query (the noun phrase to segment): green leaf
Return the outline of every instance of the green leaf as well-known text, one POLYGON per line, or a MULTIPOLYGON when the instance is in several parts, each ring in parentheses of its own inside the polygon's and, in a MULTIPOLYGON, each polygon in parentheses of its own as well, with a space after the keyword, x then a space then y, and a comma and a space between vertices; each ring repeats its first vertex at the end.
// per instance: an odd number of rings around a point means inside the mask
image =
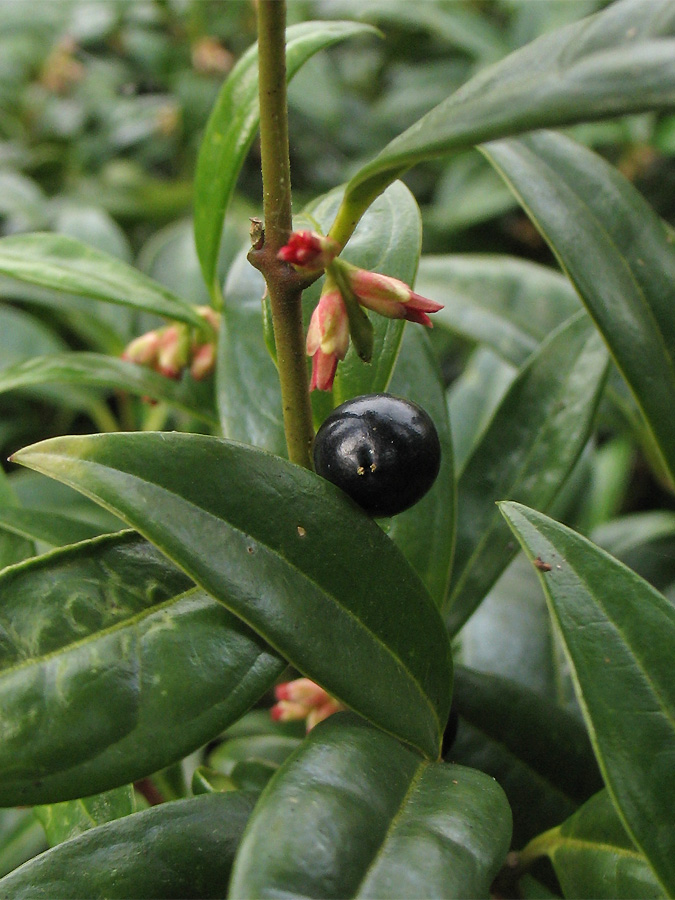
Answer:
POLYGON ((510 364, 505 362, 490 349, 479 346, 472 354, 460 375, 453 381, 447 392, 447 403, 452 435, 456 474, 458 479, 466 463, 516 375, 518 371, 510 364))
POLYGON ((225 437, 265 449, 280 456, 287 455, 278 372, 264 341, 261 300, 265 292, 265 283, 261 273, 252 267, 243 252, 232 265, 224 289, 225 298, 219 331, 218 360, 216 371, 216 396, 222 431, 225 437))
POLYGON ((43 826, 50 846, 54 846, 97 826, 134 813, 136 809, 134 790, 130 784, 96 795, 55 804, 34 807, 34 813, 43 826))
POLYGON ((460 666, 457 670, 453 697, 458 713, 471 724, 480 729, 488 736, 499 741, 555 788, 573 801, 582 802, 603 786, 587 733, 582 722, 575 716, 535 692, 504 678, 479 672, 460 666))
POLYGON ((455 562, 448 603, 448 626, 454 635, 479 604, 516 552, 514 543, 495 506, 496 501, 507 498, 546 508, 552 501, 571 470, 588 438, 607 371, 607 355, 601 340, 589 319, 582 312, 555 331, 519 372, 469 459, 458 481, 458 511, 455 562))
POLYGON ((217 421, 214 413, 200 396, 199 387, 192 379, 186 377, 182 382, 176 382, 140 365, 102 354, 74 352, 35 357, 0 371, 0 393, 43 384, 70 384, 102 387, 121 390, 163 401, 215 426, 217 421))
POLYGON ((149 898, 222 898, 225 894, 234 855, 253 802, 248 795, 238 792, 207 794, 193 798, 162 804, 92 829, 42 854, 0 880, 0 896, 21 900, 52 900, 56 897, 104 900, 120 900, 149 898))
POLYGON ((675 483, 675 426, 670 412, 675 396, 675 320, 672 313, 672 286, 675 275, 675 237, 630 182, 591 151, 562 136, 544 132, 519 140, 488 145, 484 151, 504 176, 564 267, 605 339, 655 437, 672 480, 675 483))
POLYGON ((208 765, 225 775, 231 775, 237 764, 243 761, 255 761, 264 762, 277 767, 281 765, 292 752, 298 747, 301 742, 299 738, 277 734, 260 734, 237 737, 227 740, 213 751, 209 756, 208 765))
MULTIPOLYGON (((206 284, 212 291, 217 275, 217 266, 224 219, 241 168, 258 129, 259 119, 258 74, 258 49, 255 43, 239 60, 225 82, 209 119, 200 149, 195 176, 194 222, 196 247, 206 284)), ((319 51, 354 35, 378 33, 372 26, 351 22, 307 22, 290 27, 286 33, 286 73, 288 81, 309 58, 319 51)))
POLYGON ((499 740, 491 737, 460 716, 456 738, 446 756, 447 761, 477 769, 495 779, 505 792, 513 813, 512 848, 522 848, 530 840, 545 829, 550 829, 576 810, 578 804, 555 787, 499 740))
POLYGON ((508 679, 461 667, 457 668, 452 707, 461 715, 457 736, 446 756, 448 760, 477 768, 496 778, 505 791, 513 811, 513 847, 522 847, 537 834, 556 825, 574 811, 583 800, 602 787, 602 781, 585 728, 577 716, 563 709, 550 699, 508 679))
POLYGON ((663 892, 643 855, 638 852, 626 832, 613 806, 607 791, 601 791, 593 797, 577 812, 560 826, 534 840, 524 853, 525 857, 546 854, 552 862, 565 897, 590 897, 611 900, 634 900, 638 898, 662 898, 663 892))
MULTIPOLYGON (((0 570, 7 566, 24 560, 35 553, 32 542, 10 530, 2 529, 0 533, 0 570)), ((16 496, 9 479, 0 466, 0 515, 11 518, 13 513, 17 509, 18 503, 16 496)))
POLYGON ((38 821, 34 817, 31 809, 5 809, 0 811, 0 878, 8 873, 32 857, 46 849, 46 844, 44 830, 38 821))
POLYGON ((269 783, 250 819, 235 861, 230 888, 230 898, 294 896, 334 898, 360 897, 435 898, 486 897, 492 880, 503 862, 508 849, 511 827, 510 809, 500 788, 488 775, 464 767, 424 761, 417 754, 352 715, 336 714, 315 728, 269 783))
POLYGON ((426 256, 421 257, 415 291, 445 305, 443 309, 434 315, 434 323, 473 341, 488 345, 507 362, 519 367, 549 334, 580 308, 574 290, 564 276, 546 267, 510 256, 468 255, 426 256))
POLYGON ((538 512, 511 502, 499 507, 530 559, 538 558, 552 568, 539 572, 552 616, 562 634, 578 695, 602 773, 612 798, 631 837, 646 856, 667 893, 675 893, 675 837, 672 827, 672 811, 675 805, 675 768, 672 763, 672 749, 675 744, 675 686, 672 676, 672 661, 675 648, 675 607, 637 575, 580 536, 538 512))
POLYGON ((471 147, 484 141, 551 126, 559 126, 653 109, 671 109, 675 104, 675 16, 670 0, 653 0, 648 5, 640 0, 622 0, 597 14, 544 35, 473 77, 470 81, 394 139, 374 159, 359 170, 349 182, 342 207, 331 232, 343 243, 368 205, 389 184, 415 163, 471 147))
POLYGON ((185 756, 218 734, 260 697, 282 670, 283 664, 247 629, 139 536, 129 532, 96 539, 19 564, 0 575, 0 725, 4 737, 0 747, 0 805, 51 803, 97 793, 144 777, 185 756))
POLYGON ((24 509, 14 506, 0 507, 0 529, 28 540, 42 541, 54 547, 58 547, 93 538, 101 533, 101 529, 94 525, 72 517, 44 510, 24 509))
POLYGON ((162 286, 125 263, 103 252, 64 235, 48 233, 15 234, 0 239, 0 273, 15 279, 42 287, 88 297, 97 300, 129 306, 173 320, 184 322, 203 329, 205 321, 189 305, 162 286))
POLYGON ((438 612, 417 576, 383 531, 335 487, 313 473, 264 452, 211 437, 177 433, 138 433, 55 438, 16 453, 13 459, 68 483, 112 510, 147 537, 203 587, 246 622, 302 672, 359 713, 434 757, 449 709, 451 673, 449 645, 438 612))
POLYGON ((447 588, 454 545, 455 507, 455 480, 453 460, 453 450, 442 378, 428 337, 421 328, 406 326, 401 349, 390 386, 391 392, 421 405, 431 417, 438 432, 442 450, 440 471, 435 483, 425 497, 408 510, 390 520, 386 532, 399 547, 425 584, 438 607, 442 605, 447 588))
POLYGON ((471 668, 508 679, 547 698, 551 702, 580 715, 575 703, 574 690, 560 641, 553 626, 535 572, 523 553, 519 553, 504 571, 470 619, 464 625, 458 638, 459 650, 458 661, 471 668))

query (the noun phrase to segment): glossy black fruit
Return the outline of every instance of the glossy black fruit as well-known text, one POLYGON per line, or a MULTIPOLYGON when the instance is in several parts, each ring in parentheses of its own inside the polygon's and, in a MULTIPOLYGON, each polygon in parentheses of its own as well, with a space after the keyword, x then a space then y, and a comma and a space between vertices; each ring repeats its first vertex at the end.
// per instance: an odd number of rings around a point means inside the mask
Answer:
POLYGON ((316 472, 342 489, 365 510, 373 516, 391 516, 406 510, 420 500, 432 485, 439 471, 441 450, 435 426, 427 413, 414 403, 385 394, 372 394, 359 397, 338 406, 324 421, 317 434, 314 447, 314 461, 316 472))

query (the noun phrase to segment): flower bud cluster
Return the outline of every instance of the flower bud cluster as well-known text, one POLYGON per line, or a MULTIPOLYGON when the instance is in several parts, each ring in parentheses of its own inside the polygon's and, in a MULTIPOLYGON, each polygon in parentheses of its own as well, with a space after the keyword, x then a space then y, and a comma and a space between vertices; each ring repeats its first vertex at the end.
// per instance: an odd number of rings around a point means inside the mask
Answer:
MULTIPOLYGON (((196 380, 202 380, 212 373, 215 367, 216 355, 216 339, 205 340, 205 334, 186 324, 175 322, 167 326, 148 332, 131 341, 122 354, 122 359, 148 367, 169 378, 179 379, 188 367, 191 375, 196 380)), ((209 306, 196 307, 196 312, 211 325, 217 334, 220 322, 220 315, 209 306)))
POLYGON ((306 351, 313 360, 310 389, 331 390, 338 362, 344 359, 349 345, 350 334, 361 358, 368 361, 372 347, 372 327, 359 306, 389 318, 403 319, 432 328, 430 314, 442 309, 442 305, 421 296, 399 279, 358 268, 338 258, 340 247, 334 240, 311 231, 300 231, 292 234, 288 242, 279 252, 279 258, 293 265, 295 269, 309 275, 326 270, 327 278, 318 304, 313 313, 307 336, 306 351))
POLYGON ((306 728, 308 732, 321 721, 336 712, 345 709, 344 705, 332 697, 322 688, 309 679, 301 678, 292 681, 279 684, 275 689, 276 704, 271 708, 270 713, 273 720, 282 722, 291 721, 306 720, 306 728))

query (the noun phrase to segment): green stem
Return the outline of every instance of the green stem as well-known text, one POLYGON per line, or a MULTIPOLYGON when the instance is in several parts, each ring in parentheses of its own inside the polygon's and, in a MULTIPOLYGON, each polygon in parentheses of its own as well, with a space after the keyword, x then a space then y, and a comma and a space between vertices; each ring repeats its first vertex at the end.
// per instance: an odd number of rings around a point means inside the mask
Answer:
POLYGON ((249 260, 265 277, 270 300, 281 390, 285 433, 290 460, 311 469, 311 448, 313 430, 302 322, 302 290, 306 284, 289 265, 277 259, 278 252, 287 241, 292 229, 292 221, 286 83, 285 36, 286 7, 285 0, 258 0, 258 17, 260 128, 265 230, 262 246, 257 243, 249 254, 249 260))

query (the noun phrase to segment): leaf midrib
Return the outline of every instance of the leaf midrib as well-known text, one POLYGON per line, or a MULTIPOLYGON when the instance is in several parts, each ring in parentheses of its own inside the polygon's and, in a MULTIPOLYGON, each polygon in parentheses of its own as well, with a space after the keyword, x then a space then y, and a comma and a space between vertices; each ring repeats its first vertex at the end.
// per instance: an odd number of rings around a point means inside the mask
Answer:
MULTIPOLYGON (((407 678, 416 688, 425 706, 430 710, 440 733, 440 721, 439 716, 418 679, 379 637, 367 628, 358 616, 348 609, 342 606, 332 592, 325 589, 313 578, 305 573, 280 553, 261 540, 259 542, 267 551, 297 573, 299 577, 310 584, 324 596, 329 598, 334 607, 357 623, 362 630, 391 657, 396 668, 403 672, 407 678)), ((192 509, 239 534, 245 536, 245 532, 221 518, 167 488, 119 469, 113 469, 100 463, 79 458, 78 462, 86 467, 98 468, 118 472, 133 481, 137 481, 178 500, 192 509)), ((153 543, 153 539, 132 521, 127 514, 93 492, 84 488, 80 483, 59 476, 59 479, 111 511, 117 515, 153 543)), ((251 622, 241 614, 241 610, 231 610, 234 614, 248 625, 251 629, 260 634, 256 624, 251 622)), ((286 657, 286 653, 265 635, 261 635, 276 652, 286 657)), ((72 463, 74 458, 52 453, 49 457, 58 459, 66 463, 72 463)), ((167 553, 168 557, 183 570, 183 565, 167 553)), ((210 591, 199 583, 195 577, 194 581, 211 595, 210 591)), ((43 474, 50 474, 49 467, 43 474)), ((250 536, 259 541, 254 535, 250 536)), ((24 462, 25 457, 19 461, 24 462)), ((43 453, 39 456, 48 455, 43 453)))

